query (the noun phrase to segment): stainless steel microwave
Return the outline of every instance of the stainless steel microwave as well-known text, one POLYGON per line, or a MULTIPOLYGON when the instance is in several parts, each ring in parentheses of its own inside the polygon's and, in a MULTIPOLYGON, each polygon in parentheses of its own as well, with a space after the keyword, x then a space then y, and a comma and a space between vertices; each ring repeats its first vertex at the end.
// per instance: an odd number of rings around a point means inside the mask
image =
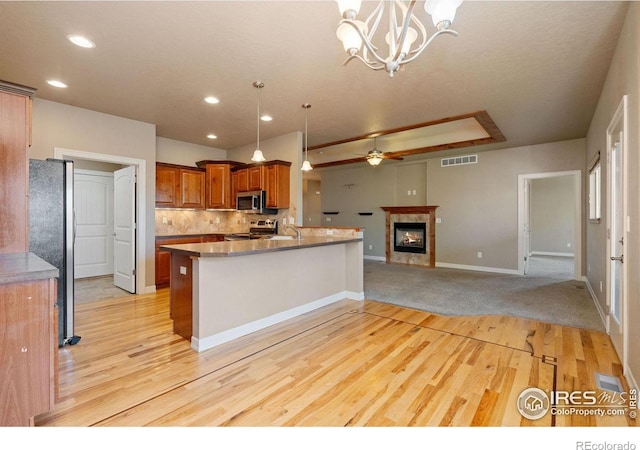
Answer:
POLYGON ((246 192, 237 193, 236 206, 237 211, 248 213, 261 214, 277 214, 279 210, 272 208, 266 208, 266 191, 250 191, 246 192))

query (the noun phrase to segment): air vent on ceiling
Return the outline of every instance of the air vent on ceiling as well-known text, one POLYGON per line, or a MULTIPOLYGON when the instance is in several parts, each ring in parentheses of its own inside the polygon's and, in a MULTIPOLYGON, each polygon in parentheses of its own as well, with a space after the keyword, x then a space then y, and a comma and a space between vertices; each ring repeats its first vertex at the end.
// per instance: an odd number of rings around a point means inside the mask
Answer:
POLYGON ((461 165, 477 164, 478 160, 478 154, 472 155, 459 156, 447 158, 441 158, 441 167, 445 167, 461 165))

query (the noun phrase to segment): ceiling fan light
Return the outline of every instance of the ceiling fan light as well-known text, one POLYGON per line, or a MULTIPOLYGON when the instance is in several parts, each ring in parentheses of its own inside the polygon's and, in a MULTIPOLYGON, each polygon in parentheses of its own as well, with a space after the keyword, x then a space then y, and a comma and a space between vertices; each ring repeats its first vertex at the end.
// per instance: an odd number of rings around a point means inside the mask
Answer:
POLYGON ((266 159, 260 149, 256 149, 254 152, 252 157, 251 160, 255 162, 262 162, 266 160, 266 159))
POLYGON ((309 161, 307 160, 305 160, 302 165, 301 170, 304 171, 310 171, 313 169, 309 161))
POLYGON ((381 152, 377 150, 372 150, 374 151, 370 151, 366 158, 368 163, 372 166, 378 166, 382 161, 384 159, 381 152))
POLYGON ((426 12, 432 16, 433 24, 440 30, 449 28, 453 21, 454 20, 457 8, 461 5, 463 0, 426 0, 424 7, 426 12))

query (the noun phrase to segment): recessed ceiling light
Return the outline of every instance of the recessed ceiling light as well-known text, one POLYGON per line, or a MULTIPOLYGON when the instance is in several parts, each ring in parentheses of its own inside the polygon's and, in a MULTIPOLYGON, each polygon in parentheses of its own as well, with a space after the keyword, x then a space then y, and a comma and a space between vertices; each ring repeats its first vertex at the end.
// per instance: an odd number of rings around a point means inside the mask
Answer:
POLYGON ((56 80, 47 80, 47 83, 52 86, 59 88, 67 88, 68 86, 64 83, 60 81, 56 80))
POLYGON ((217 98, 212 96, 205 97, 205 102, 212 104, 217 104, 221 101, 217 98))
POLYGON ((207 138, 212 139, 217 139, 217 136, 214 134, 209 134, 208 133, 207 138))
POLYGON ((82 36, 76 35, 68 35, 67 38, 73 43, 78 46, 85 48, 93 48, 96 46, 94 42, 89 39, 82 36))
POLYGON ((267 121, 265 122, 271 121, 274 119, 271 116, 267 115, 262 115, 261 118, 262 121, 267 121))

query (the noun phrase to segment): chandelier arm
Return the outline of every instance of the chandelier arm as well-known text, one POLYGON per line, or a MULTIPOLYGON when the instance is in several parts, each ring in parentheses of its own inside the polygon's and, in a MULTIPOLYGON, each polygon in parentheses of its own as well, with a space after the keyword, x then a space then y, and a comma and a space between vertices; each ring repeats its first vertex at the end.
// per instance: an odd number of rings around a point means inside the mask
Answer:
MULTIPOLYGON (((366 39, 363 39, 364 42, 368 42, 373 50, 371 50, 375 57, 376 53, 377 55, 378 48, 373 44, 372 39, 376 31, 383 16, 385 7, 384 6, 384 2, 381 0, 364 22, 368 29, 368 33, 366 39), (373 25, 370 26, 370 23, 373 19, 373 25)), ((368 52, 369 52, 367 45, 363 50, 363 58, 369 62, 368 52)))
POLYGON ((412 14, 411 19, 411 20, 416 26, 419 30, 420 33, 422 37, 422 41, 419 46, 415 49, 409 52, 408 54, 412 55, 425 44, 427 40, 428 36, 427 32, 423 24, 413 15, 412 14))
POLYGON ((403 60, 398 64, 402 65, 410 62, 417 58, 421 54, 423 50, 427 48, 434 39, 442 34, 450 34, 457 37, 458 33, 456 31, 448 29, 444 29, 446 30, 441 30, 432 35, 423 47, 417 48, 415 53, 409 58, 403 60))
POLYGON ((374 70, 381 70, 385 68, 385 64, 378 64, 369 61, 357 54, 355 54, 350 56, 344 61, 343 65, 345 66, 354 58, 359 60, 365 64, 368 67, 374 70))
MULTIPOLYGON (((369 40, 363 33, 356 23, 349 19, 342 19, 340 24, 344 23, 348 24, 353 27, 360 37, 365 47, 365 48, 369 50, 376 60, 383 64, 385 63, 385 59, 382 58, 377 54, 376 49, 369 41, 369 40)), ((365 61, 371 61, 367 57, 365 61)), ((360 57, 359 59, 365 60, 360 57)))
MULTIPOLYGON (((395 3, 399 5, 403 13, 403 23, 402 28, 400 34, 395 41, 397 48, 395 48, 395 53, 393 56, 392 60, 398 62, 396 63, 401 64, 401 62, 399 59, 402 53, 402 44, 406 37, 407 31, 411 22, 411 18, 413 17, 413 9, 415 8, 416 0, 411 0, 407 8, 402 2, 396 0, 395 3)), ((394 23, 393 30, 390 29, 390 32, 393 32, 392 37, 396 38, 397 31, 394 23)))

